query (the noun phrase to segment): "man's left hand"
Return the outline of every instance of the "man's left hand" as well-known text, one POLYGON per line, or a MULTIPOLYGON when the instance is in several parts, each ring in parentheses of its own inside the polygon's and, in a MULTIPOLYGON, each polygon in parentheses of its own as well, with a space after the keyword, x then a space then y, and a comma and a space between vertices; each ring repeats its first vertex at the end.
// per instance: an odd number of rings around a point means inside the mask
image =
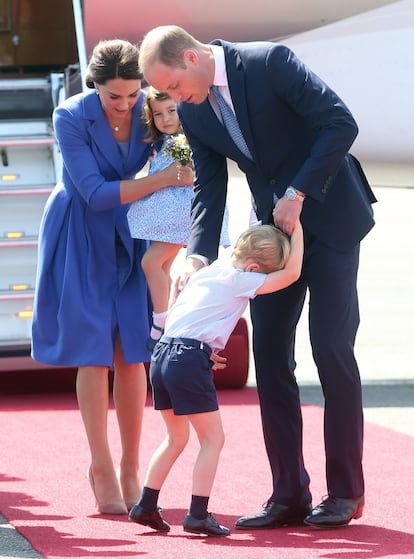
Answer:
POLYGON ((275 226, 284 231, 287 235, 291 236, 292 233, 300 215, 302 208, 303 202, 299 200, 289 200, 284 197, 277 201, 272 213, 275 226))

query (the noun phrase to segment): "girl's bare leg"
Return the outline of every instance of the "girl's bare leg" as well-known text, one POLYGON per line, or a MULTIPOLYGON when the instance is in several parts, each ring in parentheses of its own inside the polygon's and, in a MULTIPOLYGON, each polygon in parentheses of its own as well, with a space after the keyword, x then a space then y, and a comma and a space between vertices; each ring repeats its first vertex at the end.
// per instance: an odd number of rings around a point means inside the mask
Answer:
POLYGON ((167 311, 168 307, 169 296, 171 281, 170 273, 172 264, 182 245, 153 241, 147 250, 142 260, 142 266, 149 286, 154 312, 159 313, 167 311))
POLYGON ((149 338, 147 342, 148 349, 152 351, 156 343, 162 335, 166 320, 170 296, 171 279, 170 272, 172 264, 181 246, 169 243, 153 241, 142 258, 142 265, 148 284, 153 305, 152 325, 149 338))

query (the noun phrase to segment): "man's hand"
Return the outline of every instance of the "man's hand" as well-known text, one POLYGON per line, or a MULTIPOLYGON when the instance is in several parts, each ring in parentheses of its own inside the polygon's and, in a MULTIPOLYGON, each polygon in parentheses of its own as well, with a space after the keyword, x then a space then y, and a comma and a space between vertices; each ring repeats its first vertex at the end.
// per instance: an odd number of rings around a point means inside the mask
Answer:
POLYGON ((279 199, 274 208, 272 213, 275 226, 284 231, 287 235, 291 236, 301 213, 303 203, 299 200, 289 200, 284 197, 279 199))

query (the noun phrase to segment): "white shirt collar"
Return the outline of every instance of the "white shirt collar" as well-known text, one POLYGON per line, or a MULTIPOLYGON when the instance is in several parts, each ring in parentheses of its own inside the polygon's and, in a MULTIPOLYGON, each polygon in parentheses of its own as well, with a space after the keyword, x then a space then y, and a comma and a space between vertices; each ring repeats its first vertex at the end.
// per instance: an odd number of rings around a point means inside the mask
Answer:
POLYGON ((219 86, 224 86, 228 87, 228 83, 226 69, 224 51, 223 47, 218 45, 210 45, 211 51, 212 51, 215 63, 215 71, 213 84, 219 86))

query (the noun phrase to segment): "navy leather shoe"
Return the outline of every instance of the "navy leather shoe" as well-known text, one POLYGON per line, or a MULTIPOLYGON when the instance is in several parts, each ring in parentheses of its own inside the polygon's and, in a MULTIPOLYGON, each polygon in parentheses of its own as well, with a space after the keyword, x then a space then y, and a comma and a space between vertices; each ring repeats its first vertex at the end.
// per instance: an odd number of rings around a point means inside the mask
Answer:
POLYGON ((195 518, 189 514, 185 517, 183 525, 184 531, 197 534, 205 534, 209 536, 226 536, 230 534, 230 530, 226 527, 219 524, 210 512, 205 519, 200 520, 195 518))
POLYGON ((304 520, 305 524, 316 527, 323 528, 333 528, 342 527, 348 525, 351 520, 360 518, 362 515, 365 501, 363 496, 356 499, 351 499, 339 498, 328 496, 318 505, 311 512, 304 520))
POLYGON ((263 511, 255 515, 245 516, 238 519, 235 525, 237 529, 260 529, 273 528, 290 525, 302 525, 305 517, 310 514, 312 507, 311 505, 298 505, 294 506, 281 504, 269 501, 263 511))
POLYGON ((139 524, 143 525, 148 526, 153 529, 160 532, 166 532, 170 531, 170 525, 162 518, 161 514, 161 510, 160 506, 156 511, 150 512, 145 511, 140 505, 135 504, 130 511, 129 515, 129 519, 139 524))

